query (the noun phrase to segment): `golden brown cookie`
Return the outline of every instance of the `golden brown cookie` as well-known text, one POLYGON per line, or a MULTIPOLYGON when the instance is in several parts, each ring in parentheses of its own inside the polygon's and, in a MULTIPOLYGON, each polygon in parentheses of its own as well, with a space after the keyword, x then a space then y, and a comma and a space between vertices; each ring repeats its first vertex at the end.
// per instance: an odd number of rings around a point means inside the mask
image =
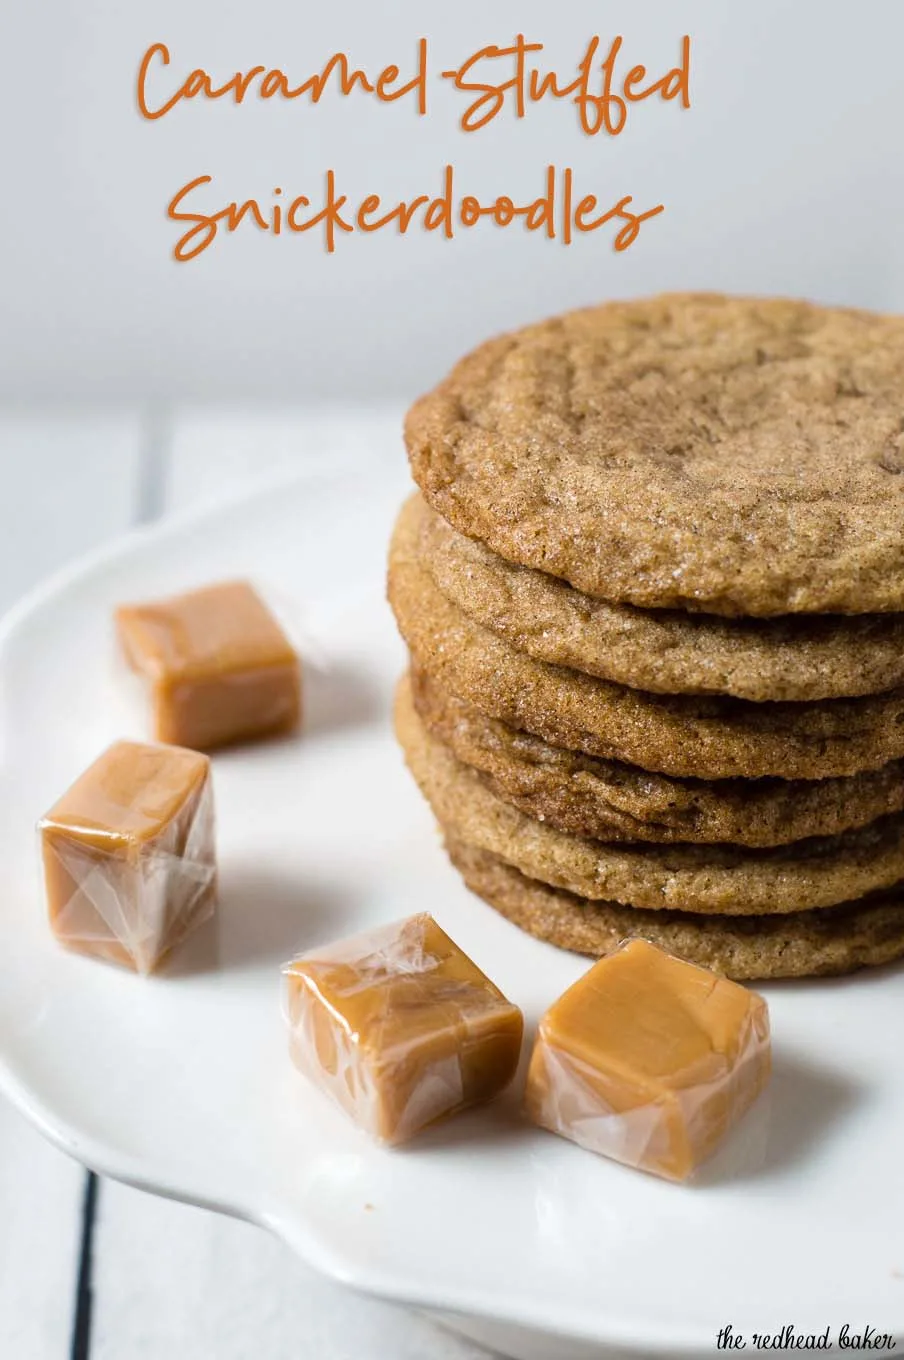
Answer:
POLYGON ((834 836, 904 809, 904 762, 896 761, 875 771, 840 779, 789 781, 779 779, 706 781, 671 778, 634 767, 558 748, 501 722, 444 692, 426 674, 414 671, 411 676, 413 703, 429 731, 452 750, 458 759, 480 771, 495 793, 532 817, 571 834, 602 840, 729 843, 762 848, 817 836, 834 836))
POLYGON ((670 911, 644 911, 612 903, 592 902, 529 878, 504 861, 446 835, 447 851, 468 887, 511 922, 542 941, 591 956, 601 956, 626 938, 640 935, 676 955, 739 980, 788 978, 849 973, 865 966, 882 965, 904 957, 904 893, 893 891, 844 905, 786 915, 735 917, 694 915, 670 911))
POLYGON ((458 364, 438 388, 415 404, 405 423, 412 473, 429 501, 451 524, 512 562, 550 572, 590 595, 644 607, 686 608, 730 615, 764 616, 804 612, 866 613, 904 610, 904 319, 787 300, 688 294, 612 303, 558 317, 490 341, 458 364))
POLYGON ((786 616, 775 619, 731 619, 672 610, 650 610, 594 599, 549 574, 509 563, 479 543, 460 534, 417 497, 421 560, 443 594, 469 617, 537 660, 561 665, 650 692, 729 695, 757 702, 773 700, 801 701, 879 693, 904 683, 904 614, 786 616))
POLYGON ((726 845, 668 845, 612 843, 569 835, 531 818, 497 796, 476 771, 458 761, 449 749, 429 734, 413 707, 407 676, 399 684, 395 713, 396 732, 411 772, 438 820, 454 837, 496 855, 533 878, 592 900, 612 900, 637 907, 732 915, 787 913, 823 907, 850 900, 904 880, 904 817, 892 817, 837 837, 809 839, 776 849, 752 850, 726 845))
POLYGON ((389 598, 415 664, 452 694, 516 728, 524 729, 556 745, 674 775, 708 779, 774 776, 789 779, 814 779, 855 774, 904 757, 904 690, 883 695, 800 704, 788 703, 755 704, 732 698, 653 695, 532 659, 466 616, 441 594, 419 561, 414 503, 408 502, 399 517, 390 551, 389 598))

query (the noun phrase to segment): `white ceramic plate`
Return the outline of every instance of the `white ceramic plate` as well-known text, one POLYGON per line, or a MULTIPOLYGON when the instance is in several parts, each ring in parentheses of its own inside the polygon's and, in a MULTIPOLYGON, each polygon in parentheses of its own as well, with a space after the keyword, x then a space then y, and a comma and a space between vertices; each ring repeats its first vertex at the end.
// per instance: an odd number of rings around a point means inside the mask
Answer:
POLYGON ((61 1147, 104 1174, 257 1221, 277 1232, 315 1267, 361 1290, 457 1316, 462 1329, 523 1356, 602 1355, 608 1348, 693 1357, 709 1352, 726 1323, 748 1336, 789 1323, 803 1333, 869 1325, 904 1338, 904 972, 891 970, 842 981, 768 987, 777 1062, 770 1098, 751 1114, 695 1187, 671 1186, 606 1162, 519 1122, 517 1090, 490 1108, 471 1113, 396 1151, 375 1147, 294 1072, 287 1059, 279 1005, 279 964, 296 950, 427 908, 533 1021, 584 964, 522 935, 467 892, 441 852, 430 816, 404 769, 389 729, 390 693, 404 655, 383 597, 385 551, 393 515, 407 489, 402 470, 280 485, 244 502, 136 535, 50 584, 9 618, 0 635, 0 863, 4 867, 0 969, 0 1081, 5 1092, 61 1147), (192 940, 166 975, 148 980, 65 953, 45 925, 33 835, 34 821, 108 741, 145 732, 142 706, 114 662, 109 618, 114 604, 237 574, 251 574, 296 613, 310 658, 307 725, 303 736, 215 757, 222 895, 218 921, 192 940))

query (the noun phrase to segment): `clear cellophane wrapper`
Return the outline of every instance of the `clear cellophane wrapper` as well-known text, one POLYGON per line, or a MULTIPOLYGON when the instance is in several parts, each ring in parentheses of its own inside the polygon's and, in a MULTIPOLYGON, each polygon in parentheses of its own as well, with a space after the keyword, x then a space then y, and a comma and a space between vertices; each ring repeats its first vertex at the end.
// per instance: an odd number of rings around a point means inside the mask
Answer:
POLYGON ((301 653, 264 591, 249 581, 219 583, 221 588, 249 587, 282 636, 281 646, 269 638, 266 657, 251 660, 253 651, 236 660, 236 645, 242 654, 241 615, 236 624, 239 633, 225 643, 221 657, 198 658, 199 639, 180 620, 180 600, 205 594, 206 587, 152 603, 122 606, 116 616, 120 659, 134 678, 129 688, 140 695, 141 707, 150 709, 153 740, 203 751, 294 730, 300 721, 302 702, 301 653))
POLYGON ((284 965, 284 1014, 289 1031, 291 1057, 299 1070, 324 1090, 376 1140, 391 1144, 403 1142, 426 1126, 492 1096, 508 1084, 517 1067, 522 1031, 522 1016, 449 940, 430 917, 422 914, 303 955, 284 965), (447 945, 455 952, 450 965, 447 945))
POLYGON ((768 1082, 771 1065, 769 1013, 763 1000, 751 992, 751 1005, 743 1024, 736 1055, 732 1057, 714 1051, 705 1058, 673 1074, 667 1086, 653 1091, 639 1082, 631 1094, 629 1079, 615 1067, 611 1072, 589 1064, 544 1034, 542 1021, 529 1066, 525 1104, 529 1119, 586 1149, 626 1165, 675 1181, 688 1180, 750 1107, 768 1082))
POLYGON ((222 675, 213 680, 176 682, 145 681, 145 688, 149 691, 155 740, 205 750, 293 730, 298 725, 301 700, 300 663, 250 669, 239 673, 222 675))
POLYGON ((95 832, 90 840, 65 823, 46 816, 38 826, 54 933, 62 943, 73 950, 125 965, 144 975, 150 973, 187 935, 214 914, 216 895, 215 818, 212 779, 209 774, 155 838, 123 840, 112 833, 107 837, 95 832))

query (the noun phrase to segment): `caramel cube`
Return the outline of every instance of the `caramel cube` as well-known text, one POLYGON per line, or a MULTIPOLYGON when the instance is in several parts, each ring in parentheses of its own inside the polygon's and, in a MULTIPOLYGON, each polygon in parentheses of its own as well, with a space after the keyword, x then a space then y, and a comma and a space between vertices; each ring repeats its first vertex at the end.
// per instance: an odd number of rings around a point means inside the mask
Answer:
POLYGON ((769 1020, 765 1000, 744 987, 667 954, 642 939, 634 939, 599 961, 548 1009, 540 1023, 527 1078, 526 1106, 530 1119, 585 1148, 668 1179, 684 1180, 708 1157, 765 1086, 770 1072, 769 1020))
POLYGON ((113 745, 87 769, 39 823, 49 921, 58 939, 70 949, 150 973, 176 944, 214 912, 216 886, 213 794, 208 757, 193 751, 121 741, 113 745))
POLYGON ((301 704, 300 660, 279 624, 255 590, 247 582, 237 581, 212 585, 162 601, 120 607, 115 614, 120 642, 130 666, 151 683, 155 739, 200 750, 294 729, 300 718, 301 704))
POLYGON ((320 1086, 375 1138, 388 1144, 404 1141, 426 1126, 497 1094, 510 1082, 517 1068, 523 1032, 523 1016, 426 912, 303 955, 284 966, 286 1016, 290 1030, 290 1051, 297 1067, 320 1086))

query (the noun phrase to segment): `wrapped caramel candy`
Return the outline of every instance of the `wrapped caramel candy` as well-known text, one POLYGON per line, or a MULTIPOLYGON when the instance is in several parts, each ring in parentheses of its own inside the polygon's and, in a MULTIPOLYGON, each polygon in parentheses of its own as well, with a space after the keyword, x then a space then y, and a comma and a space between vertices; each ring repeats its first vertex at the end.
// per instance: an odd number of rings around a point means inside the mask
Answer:
POLYGON ((533 1121, 599 1154, 670 1179, 685 1180, 712 1152, 765 1086, 770 1072, 770 1036, 766 1001, 746 988, 669 955, 645 941, 636 938, 599 961, 548 1009, 541 1020, 527 1078, 526 1109, 533 1121))
POLYGON ((194 751, 122 741, 112 746, 79 778, 39 823, 39 829, 50 923, 58 939, 69 948, 148 973, 156 967, 167 953, 214 912, 216 885, 213 795, 208 758, 194 751))
POLYGON ((285 1011, 290 1033, 290 1050, 297 1067, 331 1095, 364 1128, 379 1141, 397 1144, 440 1119, 496 1095, 510 1082, 518 1065, 523 1029, 522 1015, 427 913, 307 953, 285 965, 285 1011))
POLYGON ((301 710, 300 660, 277 621, 255 590, 247 582, 237 581, 213 585, 158 602, 121 606, 115 614, 120 643, 132 668, 150 682, 156 740, 206 751, 228 743, 290 730, 298 724, 301 710))

